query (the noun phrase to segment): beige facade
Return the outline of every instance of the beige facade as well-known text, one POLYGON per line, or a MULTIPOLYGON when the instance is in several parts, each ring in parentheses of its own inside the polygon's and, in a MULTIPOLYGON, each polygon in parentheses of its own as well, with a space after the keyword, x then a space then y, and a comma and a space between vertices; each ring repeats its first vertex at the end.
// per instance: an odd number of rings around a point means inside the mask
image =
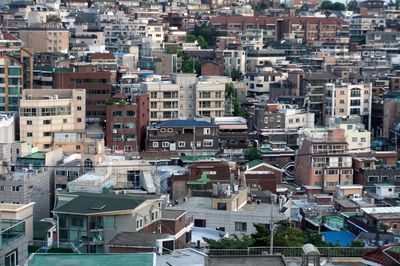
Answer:
POLYGON ((20 37, 24 44, 25 48, 27 48, 34 53, 49 52, 53 52, 68 53, 69 49, 69 32, 67 29, 57 28, 31 28, 29 29, 24 29, 20 31, 20 37))
POLYGON ((196 96, 196 115, 203 117, 223 117, 225 113, 225 84, 231 81, 229 78, 218 76, 208 76, 206 77, 199 77, 199 78, 195 86, 196 96))
POLYGON ((370 114, 371 108, 372 86, 370 83, 366 84, 358 84, 354 85, 345 83, 338 84, 330 83, 326 83, 325 86, 325 93, 326 105, 324 106, 325 124, 327 125, 329 121, 329 118, 336 117, 346 118, 352 115, 358 115, 362 117, 366 116, 367 118, 370 114))
POLYGON ((53 138, 55 132, 84 132, 85 128, 85 89, 73 89, 53 90, 49 89, 35 90, 28 89, 23 91, 20 107, 20 137, 21 141, 30 142, 33 146, 43 150, 50 150, 54 142, 53 138))

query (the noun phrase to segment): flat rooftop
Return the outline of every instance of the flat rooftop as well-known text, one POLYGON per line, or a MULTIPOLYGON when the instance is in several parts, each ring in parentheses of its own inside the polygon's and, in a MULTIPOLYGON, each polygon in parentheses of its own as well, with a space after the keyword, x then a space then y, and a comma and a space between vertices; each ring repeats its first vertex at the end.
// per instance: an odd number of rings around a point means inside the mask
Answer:
POLYGON ((153 266, 153 253, 117 254, 40 254, 36 253, 28 260, 27 265, 32 266, 63 266, 80 265, 88 266, 111 265, 124 265, 147 266, 153 266))
POLYGON ((159 266, 171 265, 176 266, 181 265, 200 266, 204 266, 205 262, 206 254, 200 252, 193 249, 179 249, 181 250, 176 250, 170 254, 157 255, 156 260, 156 265, 159 266))

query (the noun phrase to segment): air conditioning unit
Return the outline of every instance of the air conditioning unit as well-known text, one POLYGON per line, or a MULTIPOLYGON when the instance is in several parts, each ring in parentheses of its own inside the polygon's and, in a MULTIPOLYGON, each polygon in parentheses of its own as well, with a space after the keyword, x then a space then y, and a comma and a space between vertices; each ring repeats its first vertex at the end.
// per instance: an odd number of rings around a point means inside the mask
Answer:
POLYGON ((53 96, 49 96, 48 98, 49 100, 53 100, 53 96))
POLYGON ((54 100, 58 100, 58 95, 54 95, 54 100))
POLYGON ((117 133, 117 130, 115 129, 114 128, 112 132, 114 133, 117 133))

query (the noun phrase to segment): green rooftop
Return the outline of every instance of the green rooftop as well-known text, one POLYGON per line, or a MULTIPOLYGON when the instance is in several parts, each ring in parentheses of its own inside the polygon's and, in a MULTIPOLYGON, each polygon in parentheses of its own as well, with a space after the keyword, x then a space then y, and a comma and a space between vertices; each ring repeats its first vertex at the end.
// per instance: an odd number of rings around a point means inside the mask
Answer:
POLYGON ((200 178, 194 181, 188 181, 187 184, 190 185, 205 185, 210 182, 211 182, 210 178, 209 180, 206 174, 202 174, 200 178))
POLYGON ((153 253, 138 253, 130 254, 36 254, 28 260, 27 265, 30 266, 69 266, 73 265, 88 266, 102 266, 100 265, 109 266, 113 265, 146 266, 153 266, 153 253))
POLYGON ((254 160, 253 160, 249 162, 246 164, 247 168, 251 169, 252 168, 259 165, 264 163, 262 160, 256 159, 254 160))
POLYGON ((32 153, 23 157, 19 157, 21 158, 26 159, 45 159, 46 153, 47 152, 39 151, 38 152, 32 153))
POLYGON ((213 157, 209 156, 204 156, 198 155, 200 156, 195 156, 183 155, 185 156, 181 156, 180 158, 182 162, 195 162, 210 158, 214 158, 213 157))
POLYGON ((70 213, 77 214, 88 215, 96 213, 102 213, 107 212, 129 210, 134 209, 147 200, 155 199, 159 198, 158 196, 142 195, 118 195, 111 193, 103 193, 99 194, 95 193, 65 193, 66 196, 70 196, 74 198, 60 206, 56 207, 54 211, 58 213, 70 213))

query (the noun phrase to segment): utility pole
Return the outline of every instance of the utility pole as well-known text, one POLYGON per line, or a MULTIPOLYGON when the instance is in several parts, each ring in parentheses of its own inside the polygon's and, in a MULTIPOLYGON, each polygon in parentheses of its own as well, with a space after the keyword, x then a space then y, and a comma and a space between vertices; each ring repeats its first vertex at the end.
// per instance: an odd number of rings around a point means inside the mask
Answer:
POLYGON ((271 214, 270 223, 270 255, 274 254, 273 253, 273 249, 274 233, 274 225, 273 216, 274 206, 274 202, 272 202, 271 214))

